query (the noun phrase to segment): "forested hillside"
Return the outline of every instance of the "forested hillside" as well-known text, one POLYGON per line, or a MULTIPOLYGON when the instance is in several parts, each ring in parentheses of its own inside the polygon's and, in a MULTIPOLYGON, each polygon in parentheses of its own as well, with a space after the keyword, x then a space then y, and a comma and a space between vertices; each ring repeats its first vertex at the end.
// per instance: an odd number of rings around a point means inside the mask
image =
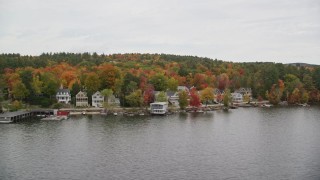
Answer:
POLYGON ((128 106, 125 97, 133 93, 138 93, 142 96, 148 92, 155 90, 160 91, 175 90, 178 85, 183 85, 189 87, 193 86, 200 91, 208 87, 217 88, 221 90, 228 88, 231 92, 235 89, 242 87, 249 87, 253 90, 253 98, 268 99, 276 104, 281 100, 287 100, 291 103, 310 102, 319 102, 320 76, 320 67, 316 66, 304 66, 300 67, 278 63, 265 63, 261 62, 251 63, 241 63, 225 62, 220 60, 190 56, 182 56, 163 54, 120 54, 102 55, 86 53, 81 54, 69 53, 47 53, 39 56, 22 56, 18 54, 4 54, 0 55, 0 89, 1 100, 17 100, 32 104, 40 104, 44 107, 54 103, 54 97, 57 89, 62 85, 66 88, 70 88, 73 98, 79 90, 83 90, 87 91, 89 95, 98 90, 111 89, 116 96, 120 97, 123 106, 128 106))

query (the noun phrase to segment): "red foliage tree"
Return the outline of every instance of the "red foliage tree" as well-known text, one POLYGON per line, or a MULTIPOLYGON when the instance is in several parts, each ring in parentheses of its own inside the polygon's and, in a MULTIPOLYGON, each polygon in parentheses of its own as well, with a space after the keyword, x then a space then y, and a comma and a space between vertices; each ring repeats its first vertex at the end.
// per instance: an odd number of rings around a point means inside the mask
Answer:
POLYGON ((150 103, 154 102, 154 96, 153 91, 154 93, 154 89, 153 85, 148 84, 145 86, 145 90, 143 96, 144 103, 145 105, 149 105, 150 103))
POLYGON ((218 87, 220 90, 224 90, 227 86, 228 88, 229 82, 229 76, 225 73, 221 74, 218 78, 218 87))
POLYGON ((197 107, 199 107, 201 105, 200 98, 195 88, 194 87, 191 91, 190 96, 190 103, 189 101, 190 106, 197 107))

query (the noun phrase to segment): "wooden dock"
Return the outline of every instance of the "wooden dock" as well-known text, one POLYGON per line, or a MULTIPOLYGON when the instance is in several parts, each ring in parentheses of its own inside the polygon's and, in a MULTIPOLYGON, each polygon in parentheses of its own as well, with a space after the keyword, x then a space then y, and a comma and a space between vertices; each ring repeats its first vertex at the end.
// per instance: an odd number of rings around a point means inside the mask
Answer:
POLYGON ((39 110, 23 111, 7 112, 0 114, 0 123, 11 123, 21 121, 21 120, 37 116, 44 117, 54 115, 54 110, 50 109, 37 109, 39 110))
POLYGON ((17 111, 15 112, 8 112, 1 114, 0 115, 0 123, 10 123, 19 121, 23 119, 29 118, 34 115, 32 114, 34 113, 27 111, 17 111))

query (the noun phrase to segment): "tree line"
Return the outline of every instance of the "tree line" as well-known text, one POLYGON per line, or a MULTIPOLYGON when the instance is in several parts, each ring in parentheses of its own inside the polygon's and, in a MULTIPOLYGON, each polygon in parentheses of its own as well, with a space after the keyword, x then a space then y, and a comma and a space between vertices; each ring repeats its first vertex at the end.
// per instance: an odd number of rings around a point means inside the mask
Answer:
POLYGON ((260 62, 246 63, 240 63, 228 62, 214 59, 191 56, 183 56, 164 54, 141 54, 137 53, 125 54, 112 54, 108 55, 93 53, 44 53, 39 56, 23 56, 19 54, 0 54, 0 100, 14 100, 47 107, 55 103, 56 90, 61 86, 70 89, 73 98, 81 90, 86 91, 90 97, 96 90, 110 89, 120 100, 122 106, 142 106, 154 101, 152 91, 176 91, 177 86, 193 87, 198 91, 202 91, 208 88, 233 91, 241 87, 248 87, 252 89, 254 99, 268 99, 271 103, 276 104, 283 100, 287 101, 291 104, 309 102, 315 103, 319 102, 320 76, 320 66, 295 66, 279 63, 260 62))

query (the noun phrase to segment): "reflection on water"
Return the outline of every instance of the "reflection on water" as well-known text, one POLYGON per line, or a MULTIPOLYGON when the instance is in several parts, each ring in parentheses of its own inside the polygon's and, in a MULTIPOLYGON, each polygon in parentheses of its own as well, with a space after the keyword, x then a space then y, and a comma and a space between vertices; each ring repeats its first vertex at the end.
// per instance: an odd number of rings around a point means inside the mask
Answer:
POLYGON ((14 124, 0 124, 0 179, 320 179, 320 111, 319 107, 302 108, 298 107, 289 107, 287 108, 253 108, 201 113, 183 113, 167 116, 140 116, 134 117, 112 116, 76 116, 62 122, 33 120, 14 124))

